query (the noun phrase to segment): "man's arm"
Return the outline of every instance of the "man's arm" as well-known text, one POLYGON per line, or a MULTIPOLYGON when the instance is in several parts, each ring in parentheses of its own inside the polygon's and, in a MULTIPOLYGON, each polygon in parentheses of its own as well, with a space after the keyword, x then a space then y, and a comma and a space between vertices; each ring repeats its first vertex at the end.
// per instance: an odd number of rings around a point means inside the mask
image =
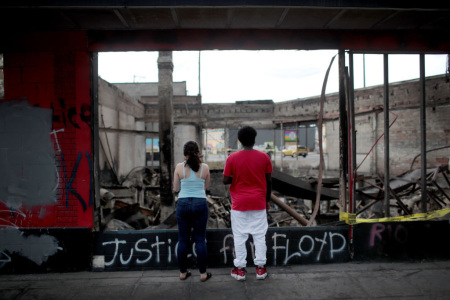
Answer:
POLYGON ((223 184, 227 185, 232 183, 232 177, 226 176, 224 174, 223 179, 223 184))
POLYGON ((266 200, 266 209, 269 209, 270 207, 270 199, 272 191, 271 180, 271 173, 267 173, 265 174, 267 187, 266 200))

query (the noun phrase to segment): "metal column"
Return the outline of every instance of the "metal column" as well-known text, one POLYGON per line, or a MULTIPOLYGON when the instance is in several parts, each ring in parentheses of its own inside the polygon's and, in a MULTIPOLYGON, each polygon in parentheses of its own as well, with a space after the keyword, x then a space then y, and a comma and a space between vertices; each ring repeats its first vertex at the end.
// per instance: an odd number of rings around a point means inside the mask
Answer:
POLYGON ((273 131, 273 149, 274 147, 273 152, 274 150, 273 157, 274 165, 276 165, 276 151, 277 153, 276 148, 276 127, 273 131))
POLYGON ((349 160, 349 178, 352 181, 349 181, 350 201, 350 213, 355 213, 356 211, 355 187, 356 171, 356 137, 355 124, 354 101, 354 68, 353 53, 349 51, 349 73, 348 90, 349 104, 348 108, 349 112, 349 131, 350 135, 349 137, 350 147, 349 151, 350 151, 351 156, 349 160))
POLYGON ((348 131, 347 122, 346 103, 345 94, 345 54, 344 50, 339 50, 338 60, 339 72, 339 147, 340 161, 339 159, 340 177, 339 181, 340 189, 339 188, 340 196, 340 201, 344 208, 344 211, 348 212, 347 199, 347 188, 346 190, 347 183, 346 176, 348 172, 347 170, 348 154, 347 135, 348 131))
POLYGON ((207 156, 208 148, 208 129, 206 128, 204 132, 205 134, 205 143, 204 147, 205 151, 204 154, 204 158, 205 162, 208 162, 208 154, 207 156))
POLYGON ((93 172, 91 180, 93 181, 94 185, 92 193, 94 193, 94 203, 94 211, 96 211, 94 214, 94 230, 100 230, 101 226, 101 222, 102 210, 100 200, 100 180, 99 175, 100 171, 99 160, 99 154, 100 150, 99 143, 100 139, 99 134, 99 117, 98 84, 98 53, 94 51, 91 55, 91 114, 92 134, 91 134, 93 165, 92 163, 93 172))
POLYGON ((298 161, 298 145, 300 144, 300 140, 299 123, 297 122, 295 123, 296 129, 296 137, 297 135, 296 140, 297 138, 296 143, 296 151, 295 149, 296 157, 296 161, 298 161))
POLYGON ((384 115, 384 190, 385 212, 385 217, 390 217, 390 189, 389 184, 390 178, 389 165, 389 88, 388 65, 388 54, 384 54, 384 115))
POLYGON ((421 205, 422 213, 427 212, 427 208, 426 204, 427 198, 426 173, 427 166, 426 159, 426 145, 427 147, 426 138, 426 108, 425 85, 425 57, 423 53, 420 56, 420 96, 421 100, 420 105, 420 121, 421 143, 421 201, 421 205))
POLYGON ((283 122, 281 122, 280 125, 280 149, 281 163, 280 170, 283 171, 283 152, 282 152, 284 145, 284 139, 283 126, 283 122))

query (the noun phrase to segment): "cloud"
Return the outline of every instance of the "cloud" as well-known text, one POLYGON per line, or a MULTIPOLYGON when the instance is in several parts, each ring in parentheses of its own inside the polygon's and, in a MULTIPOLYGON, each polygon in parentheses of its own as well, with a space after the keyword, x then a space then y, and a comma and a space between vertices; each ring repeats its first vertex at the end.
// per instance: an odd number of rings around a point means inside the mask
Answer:
MULTIPOLYGON (((199 91, 198 79, 201 78, 201 95, 204 103, 229 103, 240 100, 272 99, 276 102, 320 95, 323 79, 332 57, 337 54, 337 50, 325 50, 307 51, 303 50, 245 51, 241 50, 217 51, 201 51, 200 58, 201 71, 199 75, 199 51, 173 51, 174 71, 173 77, 174 81, 186 81, 188 95, 197 95, 199 91)), ((99 73, 101 77, 110 82, 143 82, 157 82, 158 78, 157 62, 158 52, 127 52, 123 53, 99 53, 99 73)), ((363 71, 363 54, 354 54, 355 89, 365 86, 383 84, 383 55, 365 54, 365 75, 363 71)), ((389 57, 389 77, 392 82, 396 81, 407 80, 418 77, 418 55, 391 55, 389 57)), ((426 76, 430 76, 445 73, 446 61, 446 55, 426 55, 426 76)), ((336 59, 331 70, 327 86, 327 93, 338 92, 338 69, 336 59)))

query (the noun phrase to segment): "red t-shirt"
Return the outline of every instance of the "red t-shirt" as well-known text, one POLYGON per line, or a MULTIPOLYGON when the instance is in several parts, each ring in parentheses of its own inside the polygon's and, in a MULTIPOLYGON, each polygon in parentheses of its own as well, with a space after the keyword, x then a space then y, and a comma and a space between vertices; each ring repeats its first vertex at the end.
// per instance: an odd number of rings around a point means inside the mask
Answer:
POLYGON ((258 150, 251 150, 247 151, 241 150, 230 155, 226 161, 223 175, 233 178, 230 188, 230 192, 232 200, 232 209, 238 211, 261 210, 266 209, 266 202, 267 184, 265 174, 273 172, 271 161, 267 154, 258 150))

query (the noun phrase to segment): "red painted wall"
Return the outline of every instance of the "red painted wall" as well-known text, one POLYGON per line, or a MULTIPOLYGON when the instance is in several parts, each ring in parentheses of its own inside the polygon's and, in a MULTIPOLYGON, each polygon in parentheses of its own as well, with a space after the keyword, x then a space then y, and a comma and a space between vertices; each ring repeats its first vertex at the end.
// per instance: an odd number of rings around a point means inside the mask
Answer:
MULTIPOLYGON (((90 123, 91 117, 91 105, 90 90, 91 86, 90 53, 86 51, 57 51, 47 50, 47 52, 17 52, 4 54, 4 74, 5 96, 6 101, 26 100, 30 105, 53 110, 52 117, 53 130, 49 133, 53 142, 58 182, 56 197, 51 205, 28 207, 22 206, 14 211, 7 207, 4 201, 0 201, 0 227, 36 228, 41 227, 93 227, 93 194, 94 189, 92 180, 93 160, 90 123)), ((58 48, 56 44, 65 42, 60 40, 54 40, 54 49, 58 48)), ((70 32, 65 38, 70 39, 70 32)))

